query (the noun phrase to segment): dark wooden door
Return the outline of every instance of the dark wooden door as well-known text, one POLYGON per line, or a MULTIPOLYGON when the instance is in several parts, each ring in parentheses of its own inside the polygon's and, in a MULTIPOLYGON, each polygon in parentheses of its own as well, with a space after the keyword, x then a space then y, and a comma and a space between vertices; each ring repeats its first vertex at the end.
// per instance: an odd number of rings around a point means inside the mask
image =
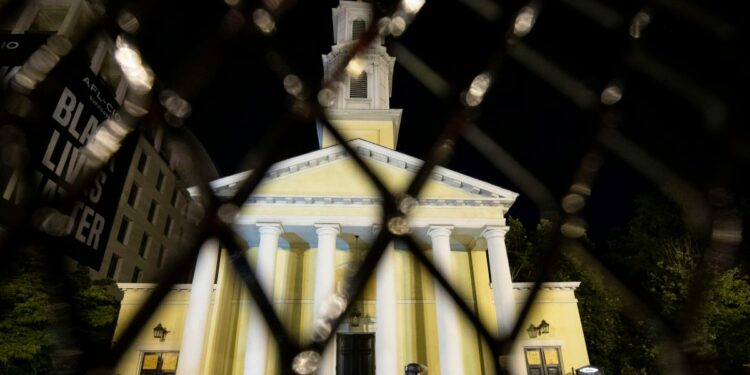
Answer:
POLYGON ((375 334, 337 334, 337 354, 336 375, 375 375, 375 334))

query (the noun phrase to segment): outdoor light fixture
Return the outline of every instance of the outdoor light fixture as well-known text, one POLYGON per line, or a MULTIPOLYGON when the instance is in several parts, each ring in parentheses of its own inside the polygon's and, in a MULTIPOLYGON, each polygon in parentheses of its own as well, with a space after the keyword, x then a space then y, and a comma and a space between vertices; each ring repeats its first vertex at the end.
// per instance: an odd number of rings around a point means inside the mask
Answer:
POLYGON ((543 334, 548 334, 550 325, 544 320, 542 320, 540 324, 537 326, 530 324, 526 331, 527 331, 528 334, 530 338, 535 338, 543 334))
POLYGON ((349 316, 349 325, 352 327, 358 327, 360 323, 360 318, 363 314, 355 307, 352 311, 349 316))
POLYGON ((541 335, 542 334, 548 334, 549 332, 549 324, 544 320, 543 319, 538 327, 541 335))
POLYGON ((169 331, 160 323, 159 323, 153 328, 154 338, 159 338, 162 342, 164 341, 166 336, 170 331, 169 331))

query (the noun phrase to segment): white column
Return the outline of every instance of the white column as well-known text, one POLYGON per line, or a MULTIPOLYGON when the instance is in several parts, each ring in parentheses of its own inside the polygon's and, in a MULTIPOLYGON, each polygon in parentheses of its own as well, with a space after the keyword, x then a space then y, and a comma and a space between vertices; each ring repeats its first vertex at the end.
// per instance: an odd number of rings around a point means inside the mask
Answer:
MULTIPOLYGON (((260 239, 255 271, 260 284, 266 296, 273 302, 274 279, 279 236, 284 231, 280 223, 256 223, 260 234, 260 239)), ((244 366, 244 374, 262 375, 266 373, 268 347, 274 343, 269 342, 269 334, 266 322, 256 304, 252 303, 251 308, 250 320, 248 327, 244 366)))
POLYGON ((219 253, 219 242, 215 239, 208 239, 202 246, 198 255, 193 279, 187 314, 183 329, 182 343, 180 349, 180 359, 177 370, 177 374, 184 375, 198 374, 202 372, 202 363, 211 297, 214 284, 216 267, 219 253))
MULTIPOLYGON (((516 307, 508 256, 505 243, 505 235, 509 228, 506 226, 487 226, 484 230, 481 235, 486 239, 492 285, 498 332, 500 336, 506 336, 510 334, 515 323, 516 307)), ((509 358, 509 370, 511 374, 525 374, 523 353, 515 346, 509 358)))
MULTIPOLYGON (((463 348, 461 336, 459 312, 449 294, 435 281, 436 314, 438 326, 438 335, 440 370, 441 374, 459 375, 464 373, 463 358, 463 348)), ((433 226, 429 227, 428 234, 432 241, 433 261, 436 266, 448 280, 452 281, 452 265, 450 243, 450 235, 454 226, 433 226)))
POLYGON ((499 334, 502 336, 510 334, 514 324, 515 316, 515 301, 513 293, 511 274, 504 237, 509 227, 495 226, 488 226, 482 233, 482 237, 486 238, 489 262, 489 266, 493 287, 493 293, 499 334))
MULTIPOLYGON (((320 313, 320 306, 326 298, 334 292, 335 284, 335 260, 336 240, 337 236, 340 232, 340 226, 337 224, 315 224, 318 237, 315 278, 314 301, 314 317, 320 313)), ((335 354, 332 349, 333 343, 323 355, 320 367, 317 373, 319 375, 333 375, 335 372, 334 364, 335 354)))
POLYGON ((396 294, 396 288, 395 251, 392 241, 379 263, 376 276, 376 324, 375 349, 376 375, 388 375, 401 373, 404 369, 397 364, 398 346, 397 323, 396 294))

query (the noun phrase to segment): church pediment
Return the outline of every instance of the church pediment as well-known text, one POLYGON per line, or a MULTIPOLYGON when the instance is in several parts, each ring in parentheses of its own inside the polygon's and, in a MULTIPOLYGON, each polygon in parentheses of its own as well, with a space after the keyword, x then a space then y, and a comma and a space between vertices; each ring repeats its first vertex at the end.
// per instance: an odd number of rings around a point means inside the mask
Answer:
MULTIPOLYGON (((248 203, 349 203, 372 204, 378 201, 379 194, 342 146, 333 146, 283 161, 272 166, 248 203)), ((438 167, 433 170, 432 177, 423 190, 420 196, 420 203, 429 203, 443 205, 497 205, 510 206, 518 194, 445 168, 438 167)), ((405 190, 423 162, 405 154, 365 141, 357 139, 348 142, 360 156, 384 182, 392 192, 400 192, 405 190)), ((250 173, 243 172, 211 182, 211 186, 218 195, 231 196, 250 173)))

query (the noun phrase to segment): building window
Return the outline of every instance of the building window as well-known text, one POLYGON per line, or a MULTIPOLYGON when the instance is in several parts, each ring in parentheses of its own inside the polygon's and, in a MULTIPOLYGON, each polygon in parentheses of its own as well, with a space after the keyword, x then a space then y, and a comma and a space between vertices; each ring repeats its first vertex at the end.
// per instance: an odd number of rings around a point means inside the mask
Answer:
POLYGON ((354 20, 352 26, 352 40, 356 40, 362 37, 364 34, 366 30, 366 24, 364 20, 354 20))
POLYGON ((114 279, 116 276, 118 269, 119 262, 120 258, 117 254, 112 254, 106 276, 108 278, 114 279))
POLYGON ((139 255, 144 258, 146 258, 147 251, 150 244, 150 236, 146 233, 144 233, 142 237, 139 249, 139 255))
POLYGON ((156 189, 159 191, 161 191, 165 177, 165 175, 160 171, 159 171, 156 182, 156 189))
POLYGON ((563 374, 559 347, 542 347, 530 348, 528 347, 524 349, 528 374, 549 375, 559 375, 563 374))
POLYGON ((123 215, 121 222, 117 237, 118 242, 122 243, 123 244, 127 244, 127 242, 129 231, 131 224, 131 220, 124 216, 123 215))
POLYGON ((134 184, 131 189, 128 198, 128 203, 131 207, 135 207, 137 202, 138 197, 140 192, 140 188, 138 186, 134 184))
POLYGON ((168 237, 171 234, 173 225, 173 220, 172 218, 168 216, 166 220, 166 224, 164 230, 164 235, 168 237))
POLYGON ((160 245, 157 258, 157 267, 160 268, 162 267, 165 254, 166 250, 164 246, 165 245, 160 245))
POLYGON ((136 267, 135 267, 131 278, 131 282, 135 283, 141 281, 142 274, 142 270, 140 268, 136 267))
POLYGON ((175 374, 179 355, 179 352, 144 352, 139 375, 168 375, 175 374))
POLYGON ((138 171, 144 174, 146 170, 148 161, 148 156, 142 150, 138 160, 138 166, 137 164, 138 171))
POLYGON ((363 71, 358 77, 350 77, 350 98, 367 98, 368 85, 367 78, 367 73, 363 71))
POLYGON ((149 208, 149 209, 147 218, 149 222, 154 223, 155 221, 157 209, 157 205, 155 201, 153 199, 149 208))
POLYGON ((177 208, 177 204, 179 193, 178 194, 178 189, 174 189, 173 192, 171 200, 171 206, 177 208))

